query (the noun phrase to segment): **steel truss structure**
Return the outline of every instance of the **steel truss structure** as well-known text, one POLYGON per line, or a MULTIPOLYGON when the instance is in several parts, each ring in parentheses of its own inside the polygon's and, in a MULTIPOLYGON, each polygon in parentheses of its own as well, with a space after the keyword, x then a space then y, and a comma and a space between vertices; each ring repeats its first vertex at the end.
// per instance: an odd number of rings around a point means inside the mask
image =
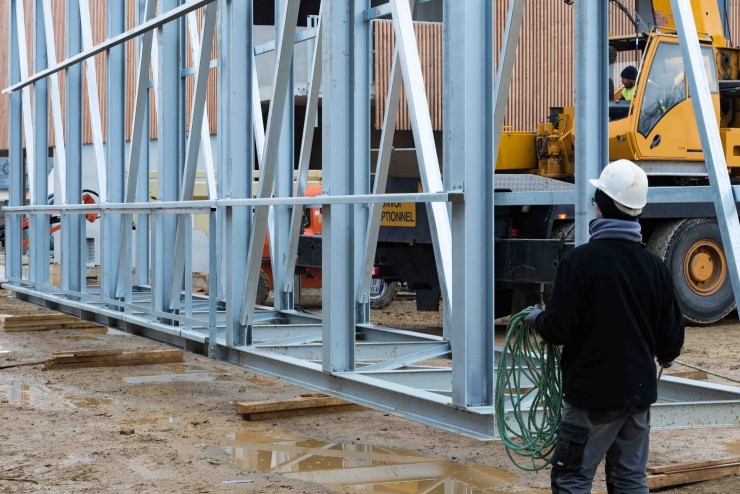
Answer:
MULTIPOLYGON (((494 438, 494 202, 501 205, 576 203, 578 241, 586 240, 591 178, 607 160, 606 106, 598 103, 606 92, 606 2, 576 2, 578 154, 582 158, 574 191, 494 194, 494 167, 525 0, 511 0, 498 71, 494 73, 492 2, 480 0, 444 2, 444 181, 436 149, 412 21, 413 1, 395 0, 371 9, 369 0, 323 2, 319 27, 296 34, 299 0, 276 0, 276 42, 256 47, 252 42, 252 0, 139 0, 139 26, 125 31, 125 2, 107 2, 107 40, 93 46, 88 0, 67 0, 67 59, 56 61, 50 0, 34 0, 34 74, 28 69, 23 1, 10 0, 10 205, 8 209, 7 286, 20 298, 196 351, 365 405, 477 438, 494 438), (368 295, 382 209, 383 202, 424 202, 428 212, 445 313, 442 338, 370 324, 368 295), (295 311, 295 262, 302 209, 313 204, 324 208, 322 317, 295 311), (396 35, 396 50, 374 179, 370 173, 371 19, 390 14, 396 35), (402 87, 407 98, 424 192, 416 194, 384 194, 402 87), (293 150, 294 121, 292 64, 294 44, 311 37, 315 42, 301 146, 293 150), (101 204, 81 204, 82 66, 84 62, 101 204), (191 293, 192 215, 209 217, 209 296, 191 293), (103 234, 100 286, 85 286, 84 214, 100 214, 103 234), (132 139, 126 152, 123 42, 137 38, 139 43, 132 139), (323 196, 304 198, 320 95, 322 100, 323 196), (155 86, 158 132, 157 201, 149 201, 148 87, 155 86), (273 50, 276 58, 268 120, 263 123, 254 55, 273 50), (275 285, 275 308, 255 305, 264 235, 268 234, 275 285), (56 288, 49 283, 49 215, 62 215, 62 284, 56 288), (205 102, 209 68, 218 68, 219 115, 216 160, 210 145, 205 102), (48 97, 56 139, 55 170, 62 186, 60 205, 47 206, 48 97), (107 53, 106 132, 104 143, 93 55, 107 53), (199 154, 204 155, 208 200, 192 200, 199 154), (29 216, 29 276, 22 275, 22 216, 29 216), (184 109, 185 77, 195 77, 191 112, 184 109), (66 71, 66 110, 61 112, 58 73, 66 71), (29 174, 30 204, 23 203, 24 169, 29 174), (448 367, 430 366, 427 361, 452 355, 448 367), (209 60, 214 32, 218 37, 218 60, 209 60), (185 67, 186 36, 190 42, 193 67, 185 67), (253 197, 252 170, 260 170, 258 193, 253 197), (200 27, 194 11, 205 9, 200 27), (299 166, 294 180, 294 152, 299 166)), ((736 425, 740 395, 736 388, 663 377, 653 426, 736 425)), ((700 197, 717 205, 732 266, 740 239, 719 141, 713 118, 703 118, 702 139, 709 157, 712 188, 681 189, 675 200, 700 197)), ((694 92, 697 116, 712 108, 692 24, 688 2, 673 0, 694 92)), ((669 191, 657 189, 650 196, 665 198, 669 191)), ((736 268, 732 284, 740 294, 736 268)))

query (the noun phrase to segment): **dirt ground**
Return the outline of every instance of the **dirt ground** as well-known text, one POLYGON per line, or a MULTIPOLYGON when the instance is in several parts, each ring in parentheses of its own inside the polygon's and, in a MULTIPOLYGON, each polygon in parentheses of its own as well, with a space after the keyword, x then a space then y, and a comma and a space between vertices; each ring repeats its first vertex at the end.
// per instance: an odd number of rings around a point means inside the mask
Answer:
MULTIPOLYGON (((234 412, 234 402, 295 398, 306 390, 236 367, 187 353, 184 364, 43 371, 39 364, 0 369, 0 492, 232 492, 305 493, 343 492, 448 493, 549 492, 549 472, 522 473, 511 465, 499 441, 481 442, 368 409, 248 423, 234 412), (420 471, 427 472, 424 480, 418 480, 420 471)), ((149 340, 112 330, 105 335, 65 330, 0 334, 0 367, 40 361, 59 351, 103 348, 138 349, 163 347, 149 340)), ((740 427, 653 432, 650 464, 657 465, 740 456, 740 427)), ((740 379, 740 324, 729 320, 725 324, 687 330, 685 361, 740 379)), ((415 313, 413 301, 401 301, 374 313, 374 322, 410 330, 441 331, 440 313, 415 313)), ((727 494, 740 492, 740 478, 735 477, 664 491, 678 493, 727 494)), ((41 310, 0 295, 0 313, 34 313, 41 310)), ((601 471, 594 490, 605 492, 601 471)))

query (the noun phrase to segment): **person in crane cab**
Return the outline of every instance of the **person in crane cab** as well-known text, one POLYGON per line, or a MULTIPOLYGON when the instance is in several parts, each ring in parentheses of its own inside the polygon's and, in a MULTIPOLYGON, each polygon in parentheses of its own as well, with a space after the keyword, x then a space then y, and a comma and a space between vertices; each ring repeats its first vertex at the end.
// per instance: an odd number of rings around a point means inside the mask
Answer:
POLYGON ((620 75, 622 79, 622 83, 624 87, 621 94, 621 100, 625 100, 630 101, 633 99, 636 89, 635 84, 637 77, 637 71, 636 67, 630 65, 623 69, 620 75))
POLYGON ((563 346, 562 367, 564 398, 557 442, 552 463, 551 484, 553 493, 590 493, 597 466, 605 458, 606 480, 609 494, 648 493, 646 470, 649 449, 650 407, 657 399, 656 359, 660 366, 668 368, 681 352, 684 339, 684 320, 675 297, 671 274, 660 257, 649 251, 643 242, 639 218, 646 203, 648 182, 645 172, 629 160, 618 160, 605 167, 598 180, 590 180, 597 190, 592 201, 596 208, 596 219, 590 223, 590 241, 567 254, 558 267, 552 296, 545 310, 537 306, 524 318, 546 342, 563 346))

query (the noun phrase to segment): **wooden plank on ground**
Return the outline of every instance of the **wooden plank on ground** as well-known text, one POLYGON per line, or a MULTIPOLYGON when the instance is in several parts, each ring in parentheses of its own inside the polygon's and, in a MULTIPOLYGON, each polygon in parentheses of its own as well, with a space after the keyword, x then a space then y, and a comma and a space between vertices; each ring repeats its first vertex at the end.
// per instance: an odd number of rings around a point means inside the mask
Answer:
POLYGON ((66 320, 71 318, 76 320, 76 318, 67 314, 58 313, 60 314, 44 314, 22 315, 0 314, 0 323, 8 323, 13 324, 25 322, 51 321, 66 320))
POLYGON ((647 468, 648 476, 647 475, 648 485, 651 490, 717 479, 723 477, 740 475, 740 457, 729 458, 692 463, 688 463, 647 468))
POLYGON ((168 349, 160 350, 151 350, 128 351, 114 350, 100 350, 65 352, 56 354, 45 362, 45 368, 50 369, 95 367, 164 364, 169 363, 180 363, 184 361, 184 351, 176 349, 168 349))
POLYGON ((102 333, 107 332, 107 329, 95 323, 80 321, 67 323, 61 323, 39 324, 11 326, 12 327, 4 326, 5 327, 0 326, 0 331, 7 332, 25 332, 38 331, 61 330, 84 330, 101 328, 106 330, 102 333))
POLYGON ((740 463, 740 456, 734 457, 690 463, 684 463, 653 467, 649 466, 646 469, 647 473, 651 474, 666 473, 698 469, 709 467, 727 465, 731 465, 736 463, 740 463))
POLYGON ((285 400, 277 400, 250 402, 242 402, 236 403, 236 410, 247 420, 261 420, 293 416, 322 413, 355 410, 363 408, 350 402, 322 394, 311 394, 285 400))
POLYGON ((101 327, 94 322, 81 320, 73 316, 66 314, 41 314, 20 316, 16 316, 5 314, 0 314, 0 331, 10 332, 29 331, 39 331, 63 329, 82 329, 101 327))

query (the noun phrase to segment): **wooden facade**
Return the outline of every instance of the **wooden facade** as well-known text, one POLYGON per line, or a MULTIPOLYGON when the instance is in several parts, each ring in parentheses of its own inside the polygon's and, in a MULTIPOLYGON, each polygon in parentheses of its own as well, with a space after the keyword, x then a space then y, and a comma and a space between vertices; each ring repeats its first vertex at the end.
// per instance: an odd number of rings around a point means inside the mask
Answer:
MULTIPOLYGON (((126 45, 126 128, 129 138, 131 132, 135 94, 137 41, 128 41, 126 45)), ((8 75, 8 29, 10 0, 0 0, 0 39, 2 39, 0 53, 0 87, 5 88, 9 86, 8 75)), ((65 0, 52 0, 55 36, 56 57, 59 62, 66 57, 65 28, 65 0)), ((97 44, 105 41, 106 23, 106 0, 94 0, 89 2, 93 37, 93 43, 97 44)), ((106 132, 106 92, 106 54, 102 53, 94 57, 98 77, 100 110, 104 137, 106 132)), ((33 73, 33 40, 34 0, 23 0, 25 13, 27 43, 28 49, 29 70, 33 73)), ((217 87, 217 72, 212 70, 209 78, 208 99, 209 122, 212 133, 216 131, 217 111, 216 91, 217 87)), ((8 95, 1 95, 0 100, 0 150, 7 150, 8 136, 8 95)), ((92 131, 90 121, 86 78, 83 76, 83 143, 92 143, 92 131)), ((126 26, 129 30, 137 25, 137 0, 126 0, 126 26)), ((156 139, 156 115, 153 108, 150 110, 151 137, 156 139)), ((189 77, 186 82, 187 102, 191 100, 194 84, 194 77, 189 77)), ((62 98, 62 111, 64 111, 65 76, 63 71, 59 73, 62 98)), ((187 41, 187 63, 191 66, 190 45, 187 41)), ((50 109, 50 145, 53 145, 53 133, 50 109)), ((212 55, 215 59, 218 47, 214 44, 212 55)), ((202 10, 197 15, 198 21, 202 23, 202 10)), ((154 103, 154 91, 151 90, 152 104, 154 103)), ((188 103, 188 116, 191 110, 188 103)))
MULTIPOLYGON (((442 82, 443 76, 442 53, 442 27, 441 23, 417 22, 414 27, 419 50, 424 80, 432 124, 435 130, 442 130, 442 82)), ((389 90, 390 76, 395 46, 395 38, 392 21, 375 21, 374 26, 374 77, 375 99, 374 125, 376 129, 382 128, 387 96, 389 90)), ((411 122, 405 93, 402 89, 396 129, 401 130, 411 130, 411 122)))
MULTIPOLYGON (((545 119, 550 106, 573 106, 574 65, 573 60, 573 8, 560 0, 537 0, 528 2, 525 8, 524 24, 514 71, 509 104, 505 124, 520 130, 534 129, 537 123, 545 119)), ((437 131, 442 129, 442 31, 440 23, 417 23, 416 32, 419 45, 433 126, 437 131)), ((373 124, 375 128, 381 128, 393 51, 393 32, 389 21, 376 21, 374 33, 374 81, 376 96, 381 104, 375 105, 373 124)), ((0 0, 0 72, 0 88, 8 87, 8 28, 10 0, 0 0)), ((126 109, 127 133, 130 133, 133 116, 136 48, 137 42, 132 40, 126 44, 127 59, 126 84, 127 88, 126 109)), ((55 21, 56 55, 58 60, 65 59, 65 0, 52 0, 55 21)), ((105 39, 105 20, 106 0, 90 1, 93 41, 96 45, 105 39)), ((211 70, 207 101, 211 133, 216 133, 217 111, 217 71, 211 70)), ((105 53, 95 57, 100 89, 99 93, 103 132, 105 136, 105 53)), ((24 0, 29 66, 32 71, 34 0, 24 0)), ((496 0, 495 5, 496 32, 495 51, 499 50, 509 0, 496 0)), ((612 34, 628 34, 632 29, 625 15, 612 5, 610 30, 612 34)), ((0 98, 0 150, 7 150, 8 96, 3 94, 0 98)), ((734 43, 740 42, 740 0, 730 0, 732 34, 734 43)), ((83 138, 85 143, 92 143, 92 137, 86 91, 83 81, 83 138)), ((410 130, 410 124, 407 106, 402 100, 397 129, 410 130)), ((136 25, 136 0, 125 0, 127 4, 127 29, 136 25)), ((186 83, 186 99, 189 114, 194 81, 190 76, 186 83)), ((156 139, 156 119, 152 108, 151 119, 151 136, 156 139)), ((64 108, 64 72, 59 74, 62 93, 62 108, 64 108)), ((191 62, 189 43, 186 49, 188 66, 191 62)), ((218 52, 214 42, 213 57, 218 52)), ((50 123, 50 135, 54 138, 50 123)))

